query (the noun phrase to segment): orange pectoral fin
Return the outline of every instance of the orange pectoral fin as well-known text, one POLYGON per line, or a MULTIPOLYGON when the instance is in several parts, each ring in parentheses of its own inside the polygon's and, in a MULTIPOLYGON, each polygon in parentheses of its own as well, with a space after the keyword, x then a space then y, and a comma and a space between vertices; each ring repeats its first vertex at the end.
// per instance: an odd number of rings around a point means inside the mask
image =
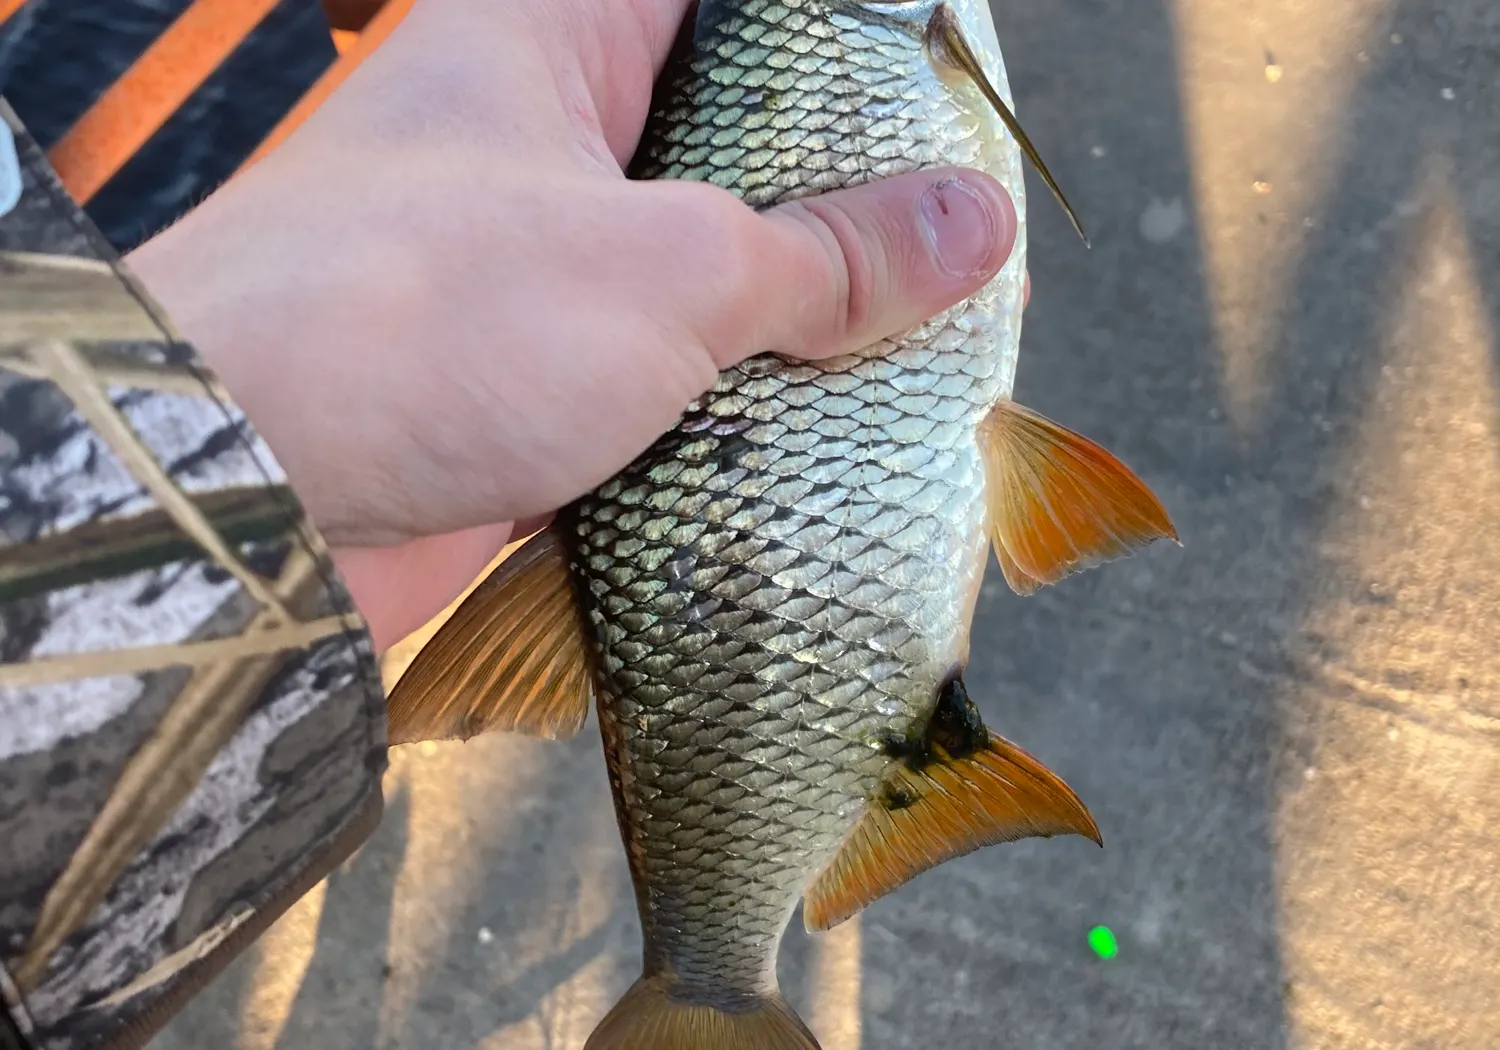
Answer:
POLYGON ((574 736, 586 720, 592 680, 584 624, 572 586, 567 551, 552 528, 540 532, 504 561, 476 588, 419 653, 395 685, 387 702, 390 745, 428 740, 465 739, 496 729, 555 739, 574 736))
POLYGON ((993 545, 1008 584, 1019 594, 1029 594, 1068 575, 1129 554, 1160 538, 1178 541, 1178 535, 1164 508, 1149 487, 1118 459, 1096 443, 1008 400, 994 407, 981 428, 980 443, 986 466, 988 501, 993 545))

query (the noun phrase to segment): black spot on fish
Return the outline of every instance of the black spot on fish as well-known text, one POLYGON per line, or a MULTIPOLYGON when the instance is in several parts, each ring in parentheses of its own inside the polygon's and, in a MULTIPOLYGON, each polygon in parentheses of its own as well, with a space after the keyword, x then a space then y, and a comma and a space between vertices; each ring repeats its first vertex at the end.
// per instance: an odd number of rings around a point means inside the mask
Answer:
POLYGON ((159 345, 166 364, 191 369, 195 375, 201 375, 202 371, 192 350, 190 344, 183 342, 173 342, 159 345))
POLYGON ((69 439, 86 428, 81 418, 74 413, 71 401, 56 387, 43 380, 17 382, 0 389, 0 420, 4 420, 4 430, 15 440, 14 461, 23 464, 34 459, 49 457, 69 439))
POLYGON ((915 793, 905 787, 897 786, 887 786, 882 795, 881 802, 888 811, 898 811, 914 806, 919 799, 915 793))
POLYGON ((212 563, 204 566, 202 572, 203 579, 210 585, 217 586, 227 583, 231 576, 229 571, 217 563, 212 563))
POLYGON ((50 624, 49 607, 46 595, 38 595, 0 603, 0 663, 16 663, 27 659, 31 649, 46 632, 50 624))
POLYGON ((988 743, 989 736, 978 709, 969 696, 961 678, 956 676, 942 689, 927 734, 929 741, 941 747, 951 758, 960 759, 970 756, 988 743))
POLYGON ((898 732, 893 732, 886 735, 881 741, 881 749, 888 756, 895 759, 909 759, 926 751, 925 741, 918 738, 914 738, 898 732))
MULTIPOLYGON (((136 595, 132 601, 135 606, 144 608, 155 604, 178 582, 185 576, 189 569, 180 565, 163 567, 153 575, 136 595)), ((231 578, 228 571, 215 563, 211 563, 203 568, 203 576, 206 581, 214 585, 222 584, 231 578)))
POLYGON ((879 740, 881 750, 889 757, 904 761, 910 769, 919 771, 936 761, 965 759, 988 744, 989 734, 976 705, 971 700, 961 678, 956 675, 941 687, 936 707, 923 735, 917 737, 893 731, 879 740))

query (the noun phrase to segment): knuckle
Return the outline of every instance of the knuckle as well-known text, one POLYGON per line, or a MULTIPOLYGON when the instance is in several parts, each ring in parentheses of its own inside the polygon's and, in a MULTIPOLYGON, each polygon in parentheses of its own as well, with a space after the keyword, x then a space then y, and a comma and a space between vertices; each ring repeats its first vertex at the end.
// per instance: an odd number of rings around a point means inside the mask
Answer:
POLYGON ((841 342, 866 329, 877 309, 881 260, 878 239, 864 236, 855 219, 848 211, 832 202, 810 199, 804 203, 806 216, 815 224, 815 232, 826 251, 829 264, 827 271, 834 284, 826 300, 832 307, 832 337, 841 342))
POLYGON ((690 281, 707 292, 699 298, 712 315, 703 319, 705 341, 714 357, 722 363, 754 351, 741 344, 752 344, 758 316, 766 304, 757 301, 755 290, 765 283, 761 280, 765 267, 777 265, 767 254, 758 215, 727 191, 701 184, 685 201, 682 251, 677 263, 690 281))
POLYGON ((686 184, 681 203, 686 263, 701 274, 734 284, 754 268, 756 254, 751 225, 755 214, 728 191, 706 184, 686 184))

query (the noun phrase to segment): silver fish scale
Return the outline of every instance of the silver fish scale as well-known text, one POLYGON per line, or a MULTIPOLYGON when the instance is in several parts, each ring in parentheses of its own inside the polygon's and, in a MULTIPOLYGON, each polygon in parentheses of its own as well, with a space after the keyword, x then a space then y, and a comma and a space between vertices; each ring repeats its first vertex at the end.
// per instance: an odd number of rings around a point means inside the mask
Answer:
MULTIPOLYGON (((573 508, 574 568, 600 651, 599 709, 619 817, 639 895, 650 972, 671 974, 675 996, 726 1006, 773 989, 776 944, 808 880, 846 837, 889 766, 885 742, 923 730, 942 682, 966 656, 968 622, 986 554, 982 465, 975 440, 976 424, 1011 387, 1017 338, 1024 241, 1005 272, 974 298, 902 337, 855 356, 813 366, 758 356, 727 372, 646 455, 573 508)), ((1019 155, 972 106, 961 106, 931 71, 913 33, 853 17, 853 4, 706 0, 698 23, 698 57, 683 58, 658 95, 633 177, 708 179, 761 206, 941 162, 981 166, 1019 188, 1019 155)))

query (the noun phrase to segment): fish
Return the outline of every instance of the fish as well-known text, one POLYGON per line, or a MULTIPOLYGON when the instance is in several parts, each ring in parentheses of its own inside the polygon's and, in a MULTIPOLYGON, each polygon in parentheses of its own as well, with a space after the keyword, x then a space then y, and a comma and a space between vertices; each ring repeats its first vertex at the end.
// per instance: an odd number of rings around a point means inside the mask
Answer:
POLYGON ((992 550, 1007 585, 1021 596, 1178 533, 1148 485, 1101 445, 1013 401, 1026 271, 1024 160, 1030 160, 1078 227, 1076 215, 1017 121, 991 11, 983 0, 700 0, 659 79, 629 178, 707 180, 758 209, 883 177, 948 164, 980 169, 1000 180, 1014 198, 1020 227, 1008 264, 974 296, 903 334, 837 359, 806 363, 768 351, 724 371, 659 440, 616 475, 557 514, 477 586, 414 659, 388 699, 391 745, 507 730, 560 740, 580 732, 593 702, 643 933, 643 973, 587 1039, 586 1050, 816 1050, 817 1040, 781 995, 775 973, 779 943, 800 904, 808 930, 828 930, 945 861, 1003 841, 1071 834, 1103 842, 1089 809, 1056 772, 987 726, 965 683, 975 605, 992 550))

